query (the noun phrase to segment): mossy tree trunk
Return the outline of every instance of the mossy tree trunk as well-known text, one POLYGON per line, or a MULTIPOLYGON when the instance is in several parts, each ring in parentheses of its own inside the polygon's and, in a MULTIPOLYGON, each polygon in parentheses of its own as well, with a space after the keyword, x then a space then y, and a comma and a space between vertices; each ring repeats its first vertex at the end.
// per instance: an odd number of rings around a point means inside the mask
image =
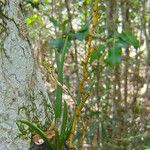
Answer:
POLYGON ((21 9, 19 5, 21 2, 18 0, 5 0, 0 2, 1 6, 1 13, 0 18, 3 24, 0 24, 1 31, 0 60, 0 142, 1 140, 0 149, 3 150, 27 150, 29 147, 29 143, 27 139, 18 138, 19 131, 16 123, 18 119, 26 118, 33 122, 37 123, 41 122, 42 125, 45 121, 50 122, 51 118, 50 110, 45 107, 51 108, 50 102, 47 96, 46 90, 44 87, 44 83, 42 80, 41 75, 37 67, 36 62, 33 56, 33 52, 28 39, 25 25, 23 16, 21 12, 21 9), (45 118, 46 115, 49 118, 45 118))

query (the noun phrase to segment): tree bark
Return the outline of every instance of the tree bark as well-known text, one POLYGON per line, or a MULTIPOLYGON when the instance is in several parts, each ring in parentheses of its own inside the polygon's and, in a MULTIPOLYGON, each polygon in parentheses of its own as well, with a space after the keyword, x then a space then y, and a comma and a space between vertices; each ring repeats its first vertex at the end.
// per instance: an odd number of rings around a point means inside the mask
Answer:
POLYGON ((0 149, 3 150, 26 150, 30 147, 29 144, 29 140, 18 138, 19 131, 16 123, 18 119, 26 118, 34 122, 41 122, 41 124, 44 124, 46 119, 45 120, 44 116, 50 117, 48 119, 49 123, 51 119, 51 115, 48 111, 47 107, 51 108, 51 104, 47 96, 46 90, 44 86, 44 82, 42 80, 41 75, 37 67, 35 60, 33 56, 32 49, 30 46, 23 17, 21 10, 19 6, 20 0, 4 0, 6 1, 1 1, 1 5, 3 9, 1 9, 1 14, 0 16, 2 20, 2 24, 1 25, 4 30, 3 35, 3 39, 1 39, 0 64, 0 142, 1 140, 0 149))

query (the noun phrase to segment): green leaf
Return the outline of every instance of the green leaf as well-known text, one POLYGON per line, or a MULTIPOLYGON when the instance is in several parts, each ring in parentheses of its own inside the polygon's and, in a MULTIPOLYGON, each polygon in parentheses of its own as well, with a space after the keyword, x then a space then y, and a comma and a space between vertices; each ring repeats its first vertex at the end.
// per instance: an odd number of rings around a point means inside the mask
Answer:
MULTIPOLYGON (((65 38, 58 38, 56 39, 48 40, 48 44, 54 48, 55 48, 59 51, 57 52, 61 52, 62 48, 63 49, 65 42, 65 38)), ((71 43, 69 40, 67 43, 67 47, 68 49, 71 45, 71 43)))
POLYGON ((75 115, 75 111, 74 110, 73 114, 70 119, 69 123, 68 123, 65 135, 65 139, 68 139, 69 136, 71 131, 74 119, 75 115))
MULTIPOLYGON (((54 110, 55 112, 55 119, 60 118, 62 111, 62 89, 59 85, 56 90, 56 97, 54 110)), ((60 81, 59 80, 59 82, 60 82, 60 81)))
POLYGON ((99 45, 98 49, 95 51, 94 52, 91 57, 90 60, 90 62, 93 62, 94 60, 99 58, 101 54, 101 52, 105 50, 105 46, 103 45, 99 45))
POLYGON ((150 150, 150 148, 149 147, 145 147, 145 149, 143 150, 150 150))
POLYGON ((38 14, 37 19, 41 26, 42 24, 43 26, 43 22, 41 16, 40 17, 38 14))
POLYGON ((32 24, 36 21, 37 21, 41 24, 39 25, 43 25, 43 24, 41 16, 40 16, 36 14, 34 15, 33 15, 27 18, 26 21, 27 25, 31 25, 32 24))
POLYGON ((27 18, 26 21, 27 25, 29 25, 33 23, 33 20, 31 18, 27 18))
POLYGON ((59 26, 59 27, 63 32, 64 34, 66 31, 66 26, 69 21, 68 19, 66 20, 64 20, 59 26))
POLYGON ((25 124, 28 126, 38 134, 40 135, 40 136, 44 141, 50 149, 54 150, 53 144, 52 144, 46 136, 44 132, 33 123, 32 123, 27 120, 18 120, 18 122, 25 124))
MULTIPOLYGON (((58 67, 57 65, 58 69, 58 81, 61 83, 63 83, 63 68, 65 59, 65 55, 67 52, 68 48, 67 46, 69 41, 68 40, 68 36, 65 40, 64 45, 62 52, 62 54, 61 59, 58 58, 59 56, 58 54, 56 59, 57 61, 58 67)), ((59 85, 56 90, 56 95, 55 106, 55 110, 54 108, 55 112, 55 119, 56 119, 61 117, 62 107, 62 89, 59 85)))
POLYGON ((130 32, 127 30, 124 31, 127 37, 130 44, 134 46, 134 47, 136 50, 139 46, 139 42, 135 36, 130 32))
POLYGON ((63 142, 65 135, 66 126, 67 122, 67 117, 68 113, 67 115, 68 111, 67 103, 65 101, 64 106, 63 116, 62 120, 63 118, 62 123, 61 129, 60 138, 62 141, 63 142))
POLYGON ((48 4, 49 0, 44 0, 46 4, 47 2, 48 4))
POLYGON ((51 23, 52 22, 54 26, 59 27, 59 21, 57 21, 54 17, 50 17, 49 19, 51 23))
POLYGON ((59 38, 57 39, 53 39, 48 41, 48 44, 53 47, 59 49, 61 49, 63 47, 64 43, 64 39, 63 38, 59 38))
POLYGON ((128 43, 120 39, 119 38, 117 42, 116 42, 120 48, 127 48, 128 47, 128 43))
POLYGON ((75 33, 71 33, 70 36, 72 40, 81 40, 79 41, 85 40, 88 34, 89 24, 88 23, 84 25, 80 30, 75 33))
POLYGON ((116 42, 113 47, 108 51, 108 59, 107 60, 110 65, 115 65, 120 63, 121 61, 121 48, 120 47, 116 42))
POLYGON ((133 47, 137 49, 139 46, 139 40, 137 40, 137 39, 130 31, 126 30, 125 30, 120 34, 118 34, 118 38, 120 41, 121 43, 121 40, 124 44, 122 45, 125 46, 125 44, 129 45, 129 44, 133 46, 135 46, 133 47))
POLYGON ((85 40, 88 34, 88 32, 86 31, 82 31, 84 32, 78 32, 71 35, 71 39, 76 40, 81 40, 79 41, 85 40))
POLYGON ((39 0, 26 0, 27 5, 28 4, 32 4, 30 5, 34 8, 39 9, 39 3, 40 5, 39 0))
POLYGON ((61 23, 53 17, 51 17, 49 18, 50 22, 52 22, 55 27, 57 27, 64 32, 66 29, 66 24, 70 21, 68 19, 63 21, 62 23, 61 23))

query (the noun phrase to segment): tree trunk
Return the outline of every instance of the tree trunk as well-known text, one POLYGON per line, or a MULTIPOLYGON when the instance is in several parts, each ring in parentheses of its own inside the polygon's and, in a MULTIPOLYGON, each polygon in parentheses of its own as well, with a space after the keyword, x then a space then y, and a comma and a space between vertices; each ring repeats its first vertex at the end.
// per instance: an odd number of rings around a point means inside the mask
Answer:
POLYGON ((47 96, 46 90, 44 86, 44 82, 42 80, 41 75, 37 67, 27 35, 26 28, 24 22, 23 16, 19 4, 19 0, 6 0, 4 1, 0 1, 1 7, 1 11, 0 15, 2 22, 0 25, 2 30, 1 35, 0 58, 0 118, 0 143, 1 141, 0 148, 2 150, 26 150, 30 147, 29 145, 29 141, 25 139, 19 138, 18 137, 19 130, 16 123, 19 118, 23 119, 24 118, 28 119, 33 122, 37 123, 41 122, 44 126, 46 119, 50 122, 51 118, 50 110, 51 106, 50 102, 47 96), (47 118, 43 117, 47 115, 47 118))

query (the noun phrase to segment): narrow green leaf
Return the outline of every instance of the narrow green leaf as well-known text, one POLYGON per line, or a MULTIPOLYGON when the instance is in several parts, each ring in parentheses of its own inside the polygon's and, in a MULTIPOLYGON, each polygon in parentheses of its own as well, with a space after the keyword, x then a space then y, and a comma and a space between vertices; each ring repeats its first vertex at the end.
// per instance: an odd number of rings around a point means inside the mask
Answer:
MULTIPOLYGON (((55 106, 55 110, 54 108, 55 112, 55 119, 59 118, 61 117, 62 109, 62 89, 59 85, 56 90, 56 95, 55 106)), ((67 48, 68 42, 68 36, 65 40, 64 45, 62 52, 62 54, 59 64, 60 65, 56 67, 58 67, 58 81, 61 83, 63 83, 63 69, 65 58, 65 54, 67 53, 68 47, 67 48)), ((60 57, 58 55, 57 55, 57 57, 60 57)), ((57 59, 59 58, 57 58, 55 58, 57 59)))
POLYGON ((69 49, 68 44, 70 44, 70 42, 68 38, 68 36, 67 36, 64 43, 62 51, 61 64, 61 68, 63 72, 63 67, 65 59, 65 56, 68 51, 68 47, 69 49))
POLYGON ((46 136, 44 132, 38 127, 33 123, 32 123, 27 120, 18 120, 18 122, 25 124, 35 131, 36 133, 40 135, 41 139, 42 138, 49 148, 53 150, 54 149, 52 144, 46 136))
MULTIPOLYGON (((62 111, 62 89, 59 85, 56 90, 56 97, 54 110, 55 114, 55 119, 60 118, 62 111)), ((59 81, 60 81, 60 80, 59 79, 59 81)))
POLYGON ((74 110, 73 114, 70 119, 69 123, 68 123, 65 135, 65 139, 69 139, 68 138, 70 134, 73 123, 75 115, 75 111, 74 110))
POLYGON ((65 101, 64 106, 63 116, 62 120, 63 118, 62 123, 60 137, 60 139, 63 141, 64 140, 65 132, 67 121, 67 117, 68 113, 67 115, 68 111, 67 103, 65 101))
POLYGON ((41 26, 42 24, 43 26, 43 22, 41 16, 40 17, 38 14, 37 19, 41 26))

